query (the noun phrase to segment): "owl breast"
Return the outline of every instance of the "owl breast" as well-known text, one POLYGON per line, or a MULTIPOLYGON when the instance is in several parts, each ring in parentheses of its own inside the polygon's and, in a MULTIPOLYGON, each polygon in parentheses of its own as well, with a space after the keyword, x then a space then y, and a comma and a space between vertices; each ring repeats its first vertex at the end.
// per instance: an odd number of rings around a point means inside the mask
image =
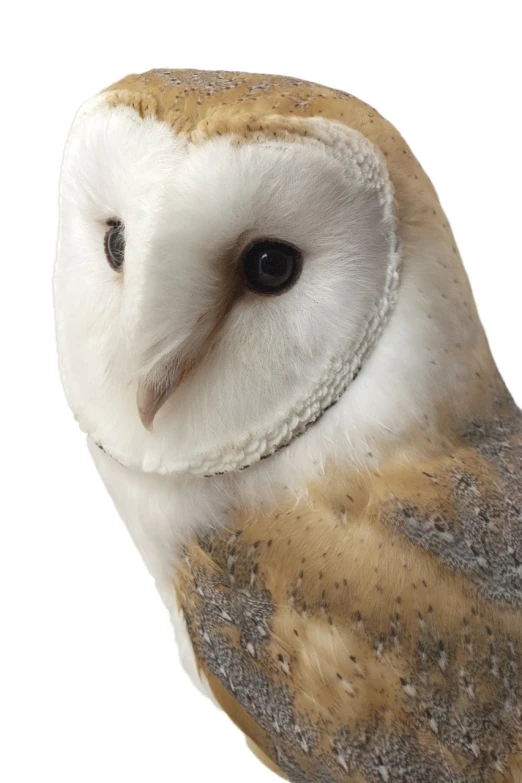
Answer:
POLYGON ((500 420, 470 424, 455 449, 414 465, 394 464, 378 475, 356 476, 333 467, 326 482, 311 489, 307 502, 282 504, 278 511, 252 519, 238 511, 226 531, 199 538, 189 546, 177 579, 177 590, 199 665, 221 705, 286 778, 297 783, 317 781, 383 781, 483 783, 519 779, 516 764, 520 733, 521 663, 520 484, 521 413, 514 411, 500 420))

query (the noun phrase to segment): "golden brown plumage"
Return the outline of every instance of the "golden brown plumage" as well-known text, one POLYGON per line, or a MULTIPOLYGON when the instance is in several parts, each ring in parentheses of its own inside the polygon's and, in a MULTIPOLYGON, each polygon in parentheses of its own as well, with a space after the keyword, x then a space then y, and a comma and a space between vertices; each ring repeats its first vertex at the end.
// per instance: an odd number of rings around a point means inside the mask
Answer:
POLYGON ((127 77, 105 91, 110 106, 132 106, 141 117, 157 117, 198 145, 218 135, 230 135, 234 144, 271 139, 303 142, 312 127, 304 120, 315 116, 342 123, 366 136, 384 155, 395 196, 398 239, 403 250, 402 285, 416 286, 415 296, 427 305, 415 329, 426 329, 426 342, 404 329, 403 352, 422 352, 422 373, 432 372, 437 393, 408 420, 372 454, 375 432, 368 433, 365 459, 332 458, 320 466, 300 497, 288 489, 262 508, 240 501, 229 510, 225 526, 193 536, 183 550, 174 585, 187 624, 197 663, 222 707, 243 730, 263 762, 294 783, 520 783, 522 664, 522 418, 497 373, 449 225, 430 181, 397 131, 372 108, 345 93, 287 77, 161 69, 127 77), (417 277, 413 273, 416 264, 426 264, 417 277))
POLYGON ((424 432, 410 455, 392 454, 378 472, 356 472, 335 466, 325 481, 311 488, 307 502, 283 501, 275 514, 253 517, 238 508, 227 529, 200 539, 189 546, 176 585, 199 663, 222 707, 291 781, 304 781, 517 781, 519 768, 522 627, 520 620, 522 545, 520 538, 522 419, 508 399, 499 418, 489 422, 471 421, 467 430, 435 446, 424 432))

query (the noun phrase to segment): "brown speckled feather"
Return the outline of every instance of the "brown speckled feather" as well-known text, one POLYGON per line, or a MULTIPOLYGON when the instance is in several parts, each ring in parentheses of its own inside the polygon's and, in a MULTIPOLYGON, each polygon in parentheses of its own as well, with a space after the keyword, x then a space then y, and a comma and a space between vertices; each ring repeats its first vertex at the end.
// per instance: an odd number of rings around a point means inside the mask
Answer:
POLYGON ((277 514, 250 519, 238 510, 227 530, 202 538, 189 547, 176 584, 198 660, 222 706, 290 781, 379 781, 481 783, 519 780, 521 669, 522 535, 520 466, 522 462, 522 417, 508 402, 500 419, 473 423, 449 449, 412 462, 392 459, 378 474, 333 470, 329 481, 311 488, 307 503, 282 505, 277 514))

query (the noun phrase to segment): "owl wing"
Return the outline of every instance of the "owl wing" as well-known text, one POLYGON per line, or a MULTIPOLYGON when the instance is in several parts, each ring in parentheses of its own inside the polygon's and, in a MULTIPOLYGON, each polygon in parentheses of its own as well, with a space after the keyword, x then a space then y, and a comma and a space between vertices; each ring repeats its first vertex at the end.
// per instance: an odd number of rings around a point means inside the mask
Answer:
POLYGON ((254 516, 240 510, 228 528, 199 539, 187 548, 176 586, 197 660, 220 704, 279 773, 295 783, 402 781, 410 783, 522 781, 519 761, 521 729, 522 599, 522 415, 514 407, 506 417, 471 424, 450 447, 421 460, 394 460, 378 474, 356 475, 333 467, 326 478, 311 487, 306 500, 254 516))

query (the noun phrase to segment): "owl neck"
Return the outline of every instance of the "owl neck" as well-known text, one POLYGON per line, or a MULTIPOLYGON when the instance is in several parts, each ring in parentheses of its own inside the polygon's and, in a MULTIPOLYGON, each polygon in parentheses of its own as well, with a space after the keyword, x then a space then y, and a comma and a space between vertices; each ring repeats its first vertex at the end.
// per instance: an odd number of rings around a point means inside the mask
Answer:
POLYGON ((95 446, 90 449, 114 502, 158 583, 171 581, 173 565, 184 543, 196 532, 226 526, 232 510, 239 506, 252 509, 269 508, 276 513, 282 497, 306 498, 312 484, 323 481, 333 465, 377 472, 390 455, 410 453, 422 457, 459 440, 472 422, 485 422, 514 407, 497 370, 481 326, 466 276, 451 239, 423 225, 403 225, 404 257, 397 300, 382 333, 366 356, 360 372, 334 405, 299 437, 295 437, 283 449, 243 470, 207 477, 186 474, 161 476, 123 467, 95 446))

